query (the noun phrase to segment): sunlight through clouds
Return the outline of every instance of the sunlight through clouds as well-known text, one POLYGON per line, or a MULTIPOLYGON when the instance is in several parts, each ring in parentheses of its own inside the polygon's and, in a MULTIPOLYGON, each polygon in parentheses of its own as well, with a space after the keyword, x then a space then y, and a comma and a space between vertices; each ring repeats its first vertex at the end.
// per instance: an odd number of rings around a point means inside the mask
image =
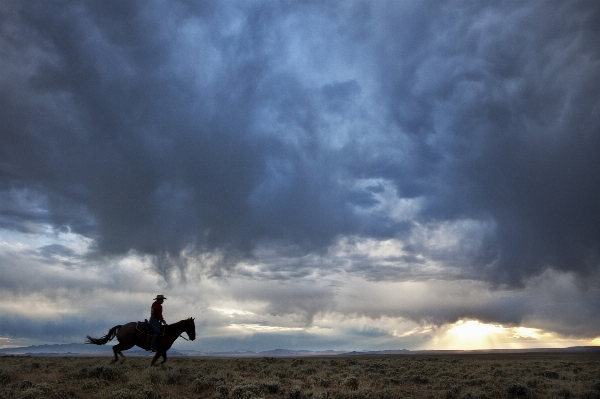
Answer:
POLYGON ((233 324, 228 327, 243 330, 249 330, 253 332, 281 332, 302 331, 306 331, 306 329, 302 328, 285 327, 273 326, 254 324, 233 324))
POLYGON ((224 314, 229 317, 234 317, 237 315, 255 315, 255 313, 253 312, 243 310, 233 309, 213 308, 208 308, 224 314))
POLYGON ((454 349, 487 349, 495 347, 496 340, 498 336, 505 333, 505 329, 503 327, 489 324, 483 324, 474 320, 460 320, 445 332, 446 335, 450 337, 450 346, 454 349))
MULTIPOLYGON (((166 293, 169 299, 165 305, 171 320, 195 315, 199 323, 200 344, 224 348, 231 345, 243 348, 248 341, 266 350, 271 338, 283 345, 288 338, 291 347, 305 343, 321 349, 350 350, 379 349, 477 349, 551 347, 570 345, 593 345, 596 341, 564 339, 558 334, 527 326, 507 326, 460 317, 462 308, 468 306, 473 311, 484 312, 508 295, 502 291, 488 292, 485 283, 475 281, 422 279, 414 281, 367 280, 357 273, 362 267, 356 260, 362 258, 377 259, 379 267, 401 269, 399 262, 406 254, 402 240, 342 239, 330 249, 329 268, 318 271, 306 265, 308 271, 293 280, 279 281, 292 269, 288 266, 275 268, 279 259, 276 254, 265 250, 252 264, 242 264, 227 271, 226 277, 213 277, 211 267, 197 268, 184 279, 173 276, 168 282, 152 271, 152 259, 133 253, 104 265, 83 258, 85 242, 74 236, 61 240, 61 247, 47 247, 47 241, 16 240, 5 235, 6 240, 0 245, 0 256, 14 261, 35 255, 27 270, 31 277, 10 267, 11 263, 4 262, 3 284, 21 287, 14 301, 0 301, 0 313, 6 317, 30 318, 55 323, 70 317, 92 316, 107 319, 114 317, 114 310, 132 319, 147 318, 147 301, 157 292, 166 293), (54 280, 54 287, 37 291, 36 284, 54 280), (131 289, 141 284, 148 289, 141 291, 131 289), (454 316, 458 321, 445 323, 445 318, 454 316), (421 314, 428 314, 428 320, 418 320, 421 314), (29 286, 29 295, 22 290, 29 286)), ((533 281, 541 289, 546 284, 560 284, 563 293, 576 289, 568 280, 557 280, 558 275, 549 275, 533 281)), ((450 232, 436 233, 428 241, 441 234, 440 242, 433 244, 443 248, 454 247, 458 241, 449 240, 450 232)), ((421 270, 412 276, 423 275, 431 266, 417 262, 421 270)), ((208 257, 195 261, 210 265, 218 258, 208 257)), ((303 261, 322 262, 317 257, 303 261)), ((376 275, 372 270, 363 277, 376 275)), ((513 301, 519 297, 512 292, 513 301)), ((533 303, 524 296, 523 301, 533 303)))
POLYGON ((546 348, 593 345, 594 340, 583 340, 564 338, 552 332, 546 332, 540 329, 520 326, 512 327, 483 323, 479 321, 470 319, 461 319, 455 323, 448 325, 441 329, 431 343, 433 345, 427 349, 444 349, 467 350, 494 349, 502 348, 511 349, 540 348, 546 348))

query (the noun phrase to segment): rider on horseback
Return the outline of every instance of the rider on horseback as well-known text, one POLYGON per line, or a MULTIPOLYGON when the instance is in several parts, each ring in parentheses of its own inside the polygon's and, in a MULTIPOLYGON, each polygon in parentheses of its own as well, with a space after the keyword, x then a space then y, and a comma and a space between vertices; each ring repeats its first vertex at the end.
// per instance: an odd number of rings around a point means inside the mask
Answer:
POLYGON ((156 352, 156 345, 159 338, 160 332, 161 323, 166 325, 167 324, 162 315, 162 304, 166 298, 162 295, 157 295, 154 302, 151 307, 151 315, 149 321, 154 333, 151 343, 150 349, 152 352, 156 352))

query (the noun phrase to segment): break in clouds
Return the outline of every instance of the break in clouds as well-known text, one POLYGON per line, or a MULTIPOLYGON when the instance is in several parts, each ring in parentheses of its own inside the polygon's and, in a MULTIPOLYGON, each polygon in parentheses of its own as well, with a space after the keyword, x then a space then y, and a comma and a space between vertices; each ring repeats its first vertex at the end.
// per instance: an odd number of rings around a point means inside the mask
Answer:
POLYGON ((0 226, 4 231, 31 235, 74 234, 89 240, 89 249, 77 259, 68 247, 48 243, 33 254, 46 262, 71 259, 76 265, 135 254, 152 260, 154 269, 167 278, 173 269, 184 275, 200 268, 215 277, 227 272, 269 282, 344 274, 368 282, 443 281, 471 281, 482 294, 487 288, 516 290, 520 313, 511 301, 490 299, 490 307, 467 312, 465 303, 436 315, 444 300, 414 307, 371 311, 334 305, 331 292, 297 293, 297 300, 273 302, 268 314, 299 313, 308 326, 319 312, 331 310, 373 317, 384 315, 450 322, 469 316, 517 324, 527 317, 556 332, 562 328, 549 321, 553 313, 531 298, 547 276, 558 275, 585 309, 584 336, 597 336, 600 308, 597 299, 600 257, 600 126, 600 8, 595 1, 478 3, 474 2, 199 2, 29 2, 0 4, 0 226))

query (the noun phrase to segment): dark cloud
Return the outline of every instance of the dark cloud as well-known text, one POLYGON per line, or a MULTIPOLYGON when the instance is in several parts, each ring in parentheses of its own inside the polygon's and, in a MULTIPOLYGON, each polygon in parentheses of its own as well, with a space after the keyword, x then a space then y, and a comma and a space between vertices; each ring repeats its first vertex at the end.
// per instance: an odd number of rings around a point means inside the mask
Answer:
MULTIPOLYGON (((459 218, 492 218, 496 224, 495 250, 498 256, 490 273, 502 282, 517 282, 524 276, 537 274, 548 267, 589 275, 597 272, 599 264, 600 212, 595 204, 600 200, 599 181, 600 161, 596 154, 600 145, 598 87, 598 48, 585 38, 597 35, 598 6, 589 2, 551 7, 534 2, 518 7, 507 4, 502 6, 472 5, 462 9, 450 7, 443 13, 427 13, 427 21, 410 32, 421 32, 418 36, 404 36, 404 27, 395 28, 390 24, 383 35, 395 44, 388 53, 380 54, 382 72, 389 78, 386 101, 391 118, 411 136, 418 151, 406 168, 401 165, 388 173, 396 182, 400 194, 425 196, 429 203, 421 216, 427 220, 451 220, 459 218), (396 58, 396 63, 384 62, 396 58)), ((481 266, 491 263, 488 256, 483 256, 481 266)), ((391 11, 390 18, 398 16, 391 11)))
POLYGON ((49 212, 45 209, 45 205, 36 192, 20 187, 12 187, 8 183, 0 193, 0 227, 11 230, 27 233, 40 233, 40 224, 51 222, 49 212))
MULTIPOLYGON (((37 253, 48 263, 59 263, 65 266, 77 266, 82 262, 74 262, 70 259, 74 258, 78 258, 73 250, 63 245, 57 244, 51 244, 38 248, 37 253)), ((36 253, 32 251, 32 255, 36 256, 36 253)))
POLYGON ((50 319, 30 318, 13 315, 2 315, 0 318, 0 335, 4 337, 13 337, 21 339, 32 339, 56 343, 83 343, 85 336, 93 333, 102 331, 107 329, 106 323, 101 321, 87 319, 82 317, 66 316, 55 319, 50 319))
MULTIPOLYGON (((0 80, 0 224, 5 228, 29 232, 31 223, 44 223, 93 238, 98 254, 121 255, 133 251, 154 256, 163 275, 173 266, 186 270, 179 254, 218 251, 235 259, 251 256, 258 245, 268 242, 295 246, 298 255, 322 251, 342 236, 408 238, 416 223, 434 225, 468 219, 490 221, 495 226, 480 247, 469 246, 460 259, 465 270, 477 277, 514 285, 549 268, 590 276, 597 272, 600 259, 600 141, 598 7, 594 2, 499 4, 434 3, 260 4, 203 3, 199 5, 128 2, 77 3, 29 2, 2 5, 1 42, 3 76, 0 80), (374 211, 381 204, 382 182, 359 188, 353 182, 364 179, 393 181, 397 197, 421 200, 422 208, 403 222, 374 211)), ((408 259, 452 260, 424 245, 406 245, 408 259)))

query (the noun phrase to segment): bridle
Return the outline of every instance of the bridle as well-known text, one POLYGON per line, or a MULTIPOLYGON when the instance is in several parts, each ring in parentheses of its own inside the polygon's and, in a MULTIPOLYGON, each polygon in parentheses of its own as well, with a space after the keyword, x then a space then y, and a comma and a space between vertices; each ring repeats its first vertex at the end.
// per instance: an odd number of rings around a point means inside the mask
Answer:
MULTIPOLYGON (((187 341, 191 341, 190 340, 186 338, 182 335, 180 333, 180 336, 178 337, 180 337, 187 341)), ((192 321, 194 320, 192 319, 191 319, 192 321)))

